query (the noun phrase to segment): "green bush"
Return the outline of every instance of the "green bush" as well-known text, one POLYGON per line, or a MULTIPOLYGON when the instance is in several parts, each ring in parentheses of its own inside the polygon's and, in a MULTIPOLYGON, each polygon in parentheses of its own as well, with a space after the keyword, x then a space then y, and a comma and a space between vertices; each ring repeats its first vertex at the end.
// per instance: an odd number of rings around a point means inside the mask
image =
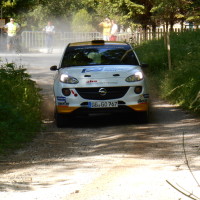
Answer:
POLYGON ((41 127, 41 112, 40 114, 41 97, 39 93, 39 90, 36 86, 35 82, 30 79, 30 75, 27 74, 25 69, 21 66, 17 67, 14 63, 8 63, 0 66, 0 128, 0 151, 1 153, 7 149, 14 149, 20 147, 23 143, 31 140, 39 131, 41 127))
POLYGON ((149 64, 149 75, 150 79, 154 81, 159 92, 160 96, 168 100, 185 108, 196 112, 200 114, 200 88, 199 90, 200 81, 199 76, 200 78, 200 31, 199 30, 195 31, 191 31, 180 33, 171 33, 170 36, 171 52, 172 66, 172 70, 168 70, 167 51, 164 44, 164 40, 157 40, 151 41, 136 48, 136 50, 141 60, 149 64))
POLYGON ((149 42, 147 42, 145 43, 140 46, 137 46, 136 49, 137 54, 141 61, 149 64, 150 65, 149 70, 152 74, 159 74, 166 70, 168 66, 167 53, 167 51, 164 45, 164 41, 162 40, 153 40, 149 42))

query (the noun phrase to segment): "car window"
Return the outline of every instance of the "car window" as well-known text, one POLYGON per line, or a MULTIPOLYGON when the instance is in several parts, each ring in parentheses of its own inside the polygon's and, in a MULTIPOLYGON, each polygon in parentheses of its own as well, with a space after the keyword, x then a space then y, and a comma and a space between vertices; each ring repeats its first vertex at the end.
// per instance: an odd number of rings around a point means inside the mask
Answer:
POLYGON ((126 46, 120 45, 119 46, 115 45, 93 45, 89 46, 82 46, 68 47, 66 50, 61 63, 61 68, 68 67, 77 66, 108 65, 137 65, 139 64, 137 59, 132 49, 127 45, 126 46))

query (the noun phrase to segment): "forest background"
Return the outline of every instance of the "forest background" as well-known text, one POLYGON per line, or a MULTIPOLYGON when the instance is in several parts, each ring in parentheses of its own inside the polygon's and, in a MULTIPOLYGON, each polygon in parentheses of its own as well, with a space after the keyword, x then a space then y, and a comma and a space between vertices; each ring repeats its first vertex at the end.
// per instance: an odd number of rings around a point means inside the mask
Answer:
POLYGON ((124 29, 129 28, 133 31, 138 28, 145 30, 150 27, 154 30, 158 27, 164 24, 168 28, 172 28, 176 23, 180 23, 183 30, 185 21, 197 27, 200 23, 200 0, 1 0, 0 4, 1 14, 1 18, 5 19, 7 23, 12 16, 21 26, 25 30, 34 31, 41 30, 48 21, 52 21, 58 31, 83 32, 100 31, 99 23, 106 17, 113 19, 115 19, 120 26, 124 27, 124 29))

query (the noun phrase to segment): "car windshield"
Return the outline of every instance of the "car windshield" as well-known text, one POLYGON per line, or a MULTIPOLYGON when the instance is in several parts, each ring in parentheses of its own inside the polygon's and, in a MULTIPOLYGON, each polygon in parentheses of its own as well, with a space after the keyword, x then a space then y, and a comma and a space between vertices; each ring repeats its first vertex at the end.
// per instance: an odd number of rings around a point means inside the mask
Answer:
POLYGON ((127 45, 92 45, 88 46, 75 46, 69 47, 67 48, 65 53, 61 64, 61 68, 76 66, 82 66, 103 65, 139 65, 138 61, 132 49, 127 45))

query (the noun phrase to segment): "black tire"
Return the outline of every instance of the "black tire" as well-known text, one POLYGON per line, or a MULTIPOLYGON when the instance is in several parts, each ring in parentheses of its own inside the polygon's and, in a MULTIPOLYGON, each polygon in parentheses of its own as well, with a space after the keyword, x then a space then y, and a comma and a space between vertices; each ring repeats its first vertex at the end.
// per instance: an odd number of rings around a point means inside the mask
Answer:
POLYGON ((144 111, 146 112, 138 112, 136 116, 136 118, 137 122, 141 124, 145 124, 149 122, 149 111, 144 111))
POLYGON ((66 126, 66 116, 57 112, 56 110, 55 113, 55 121, 56 125, 58 128, 62 128, 66 126))

